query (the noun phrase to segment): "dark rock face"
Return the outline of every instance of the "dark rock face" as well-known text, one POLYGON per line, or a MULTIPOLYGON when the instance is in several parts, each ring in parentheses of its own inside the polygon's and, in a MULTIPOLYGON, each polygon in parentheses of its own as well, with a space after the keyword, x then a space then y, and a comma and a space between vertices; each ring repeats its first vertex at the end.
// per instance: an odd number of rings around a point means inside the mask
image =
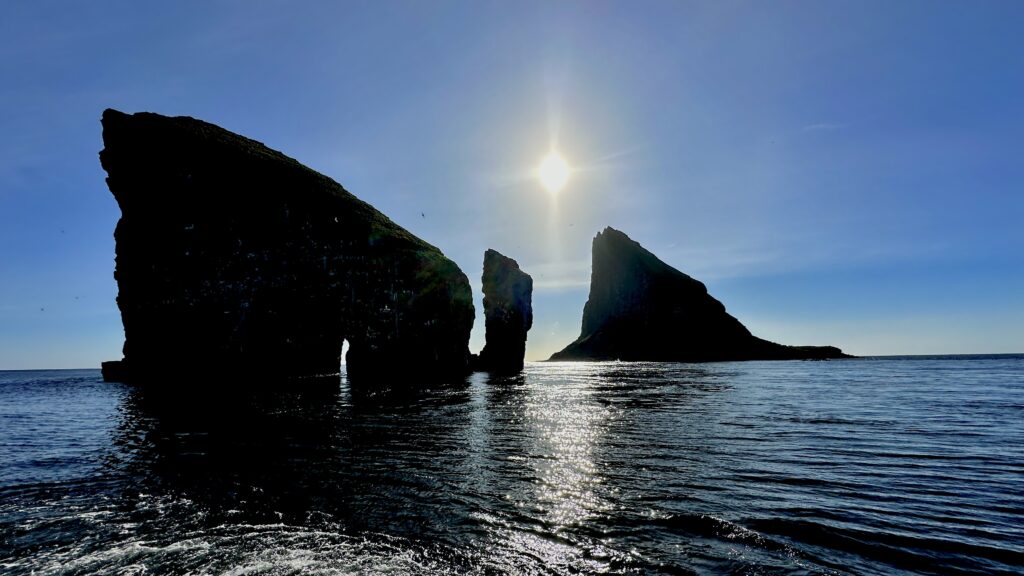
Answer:
POLYGON ((419 239, 328 178, 255 141, 192 118, 106 111, 102 114, 104 149, 100 155, 109 188, 123 211, 115 232, 118 300, 125 332, 124 361, 103 366, 106 375, 122 380, 161 380, 205 374, 276 378, 338 373, 343 339, 351 344, 347 358, 349 375, 411 373, 419 379, 464 374, 468 369, 468 341, 474 318, 471 289, 464 273, 436 248, 419 239))
POLYGON ((516 261, 490 249, 485 252, 482 281, 486 334, 486 343, 475 363, 477 369, 498 372, 515 372, 523 369, 527 334, 532 325, 532 294, 533 282, 532 277, 521 270, 516 261))
POLYGON ((592 274, 589 298, 584 309, 581 334, 577 340, 552 356, 550 360, 628 360, 693 362, 768 359, 821 359, 845 357, 836 347, 784 346, 755 337, 735 318, 727 313, 723 304, 708 294, 704 284, 669 266, 623 233, 608 227, 594 238, 592 250, 592 274))

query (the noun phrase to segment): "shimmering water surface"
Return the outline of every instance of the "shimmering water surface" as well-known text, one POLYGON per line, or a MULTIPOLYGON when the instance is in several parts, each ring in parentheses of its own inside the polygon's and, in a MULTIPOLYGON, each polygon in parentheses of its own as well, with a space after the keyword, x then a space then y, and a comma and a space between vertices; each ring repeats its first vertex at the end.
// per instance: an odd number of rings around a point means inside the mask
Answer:
POLYGON ((463 383, 413 395, 363 397, 345 381, 283 392, 254 392, 227 398, 199 391, 167 393, 102 382, 97 371, 0 372, 0 572, 7 574, 243 574, 456 573, 1007 574, 1024 572, 1024 356, 705 364, 531 364, 520 378, 489 378, 479 373, 463 383))

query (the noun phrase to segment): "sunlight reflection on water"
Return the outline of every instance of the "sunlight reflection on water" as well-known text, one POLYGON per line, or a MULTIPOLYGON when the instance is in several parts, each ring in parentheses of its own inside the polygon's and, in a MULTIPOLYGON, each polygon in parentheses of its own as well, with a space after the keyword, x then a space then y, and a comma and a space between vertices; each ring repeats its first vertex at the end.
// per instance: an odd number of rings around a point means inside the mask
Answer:
POLYGON ((533 431, 530 435, 535 439, 533 469, 537 482, 536 498, 547 521, 558 530, 588 522, 602 512, 610 510, 612 505, 599 496, 597 488, 603 481, 594 458, 595 448, 601 441, 608 427, 611 411, 593 401, 593 386, 598 384, 592 376, 592 368, 578 364, 559 365, 531 388, 525 407, 526 418, 533 431), (552 384, 547 378, 557 381, 571 381, 577 383, 570 392, 552 384))
POLYGON ((210 398, 149 391, 101 382, 97 371, 0 374, 0 568, 5 574, 166 573, 340 574, 361 573, 636 573, 879 574, 1013 572, 1024 560, 1019 528, 1024 434, 1019 397, 1024 389, 1023 356, 1014 358, 714 364, 542 363, 510 378, 477 374, 450 386, 387 398, 355 393, 343 375, 338 386, 210 398))

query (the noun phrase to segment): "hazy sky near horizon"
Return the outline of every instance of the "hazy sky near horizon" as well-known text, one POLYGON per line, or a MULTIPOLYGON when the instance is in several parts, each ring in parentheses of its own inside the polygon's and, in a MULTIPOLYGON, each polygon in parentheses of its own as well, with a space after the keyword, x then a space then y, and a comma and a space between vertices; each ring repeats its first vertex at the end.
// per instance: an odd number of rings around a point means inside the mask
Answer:
POLYGON ((324 173, 454 259, 472 280, 478 313, 470 349, 484 344, 479 282, 484 249, 492 247, 515 259, 535 278, 535 324, 529 336, 528 360, 543 359, 577 337, 589 280, 591 238, 608 224, 625 232, 668 263, 697 278, 757 335, 788 344, 832 344, 854 354, 1024 352, 1024 14, 1022 2, 805 1, 763 2, 223 2, 7 2, 0 27, 0 369, 94 366, 120 356, 123 334, 115 299, 113 230, 119 215, 98 161, 103 108, 195 116, 258 140, 324 173), (575 169, 567 188, 555 198, 538 184, 532 172, 553 144, 575 169))

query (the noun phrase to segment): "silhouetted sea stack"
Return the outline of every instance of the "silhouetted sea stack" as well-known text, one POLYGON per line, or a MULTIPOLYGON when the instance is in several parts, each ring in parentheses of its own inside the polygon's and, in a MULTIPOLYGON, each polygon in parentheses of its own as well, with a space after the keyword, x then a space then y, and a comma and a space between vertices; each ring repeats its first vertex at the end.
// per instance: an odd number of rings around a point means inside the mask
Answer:
POLYGON ((413 235, 332 180, 255 141, 192 118, 106 110, 102 122, 105 147, 100 156, 109 187, 123 212, 115 232, 118 300, 125 332, 124 361, 104 364, 104 377, 135 381, 165 380, 206 376, 272 379, 337 374, 343 340, 350 341, 347 363, 349 376, 411 374, 417 380, 466 374, 468 370, 468 341, 474 318, 471 288, 463 272, 436 248, 413 235))
POLYGON ((515 372, 523 369, 527 334, 532 325, 532 294, 533 282, 532 277, 521 270, 516 261, 489 248, 485 254, 482 281, 486 334, 486 343, 476 362, 476 369, 498 372, 515 372))
POLYGON ((698 362, 744 360, 823 359, 847 357, 837 348, 829 346, 784 346, 755 337, 735 318, 727 313, 723 304, 708 294, 704 284, 669 266, 620 231, 608 227, 594 238, 592 248, 592 272, 589 298, 584 309, 580 338, 552 356, 550 360, 614 360, 698 362))

